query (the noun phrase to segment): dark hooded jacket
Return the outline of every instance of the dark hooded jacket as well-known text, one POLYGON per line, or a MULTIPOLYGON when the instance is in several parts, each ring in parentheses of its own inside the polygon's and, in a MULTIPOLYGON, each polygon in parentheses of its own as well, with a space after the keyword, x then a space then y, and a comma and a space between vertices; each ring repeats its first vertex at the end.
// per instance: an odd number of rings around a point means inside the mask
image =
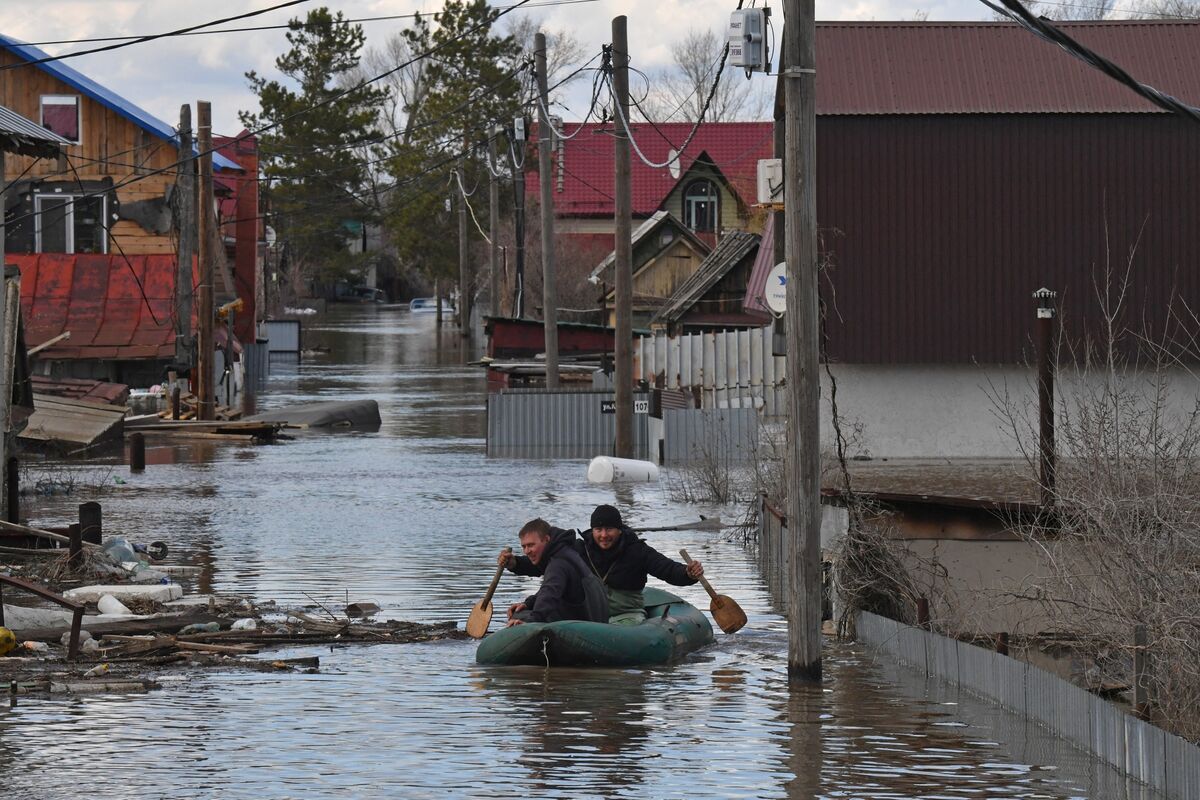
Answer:
POLYGON ((524 601, 531 622, 554 622, 562 620, 587 619, 582 578, 587 568, 576 549, 576 533, 572 530, 565 530, 551 527, 550 540, 545 549, 541 563, 536 565, 525 556, 518 556, 511 570, 516 574, 531 576, 541 575, 543 579, 539 591, 524 601))
POLYGON ((644 589, 649 574, 674 586, 694 585, 698 581, 688 576, 685 565, 667 558, 641 539, 630 528, 622 527, 622 533, 612 548, 603 551, 595 542, 591 530, 585 531, 577 547, 584 559, 606 586, 613 590, 638 591, 644 589))

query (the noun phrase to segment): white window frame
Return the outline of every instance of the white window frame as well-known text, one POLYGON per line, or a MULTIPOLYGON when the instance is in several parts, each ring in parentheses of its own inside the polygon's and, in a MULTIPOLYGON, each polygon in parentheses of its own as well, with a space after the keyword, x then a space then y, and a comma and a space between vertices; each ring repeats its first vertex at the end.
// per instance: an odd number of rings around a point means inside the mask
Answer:
POLYGON ((43 212, 41 207, 42 199, 67 200, 67 209, 64 216, 66 247, 65 253, 75 254, 75 225, 74 220, 75 202, 80 199, 90 199, 97 196, 101 203, 101 223, 105 229, 105 235, 102 239, 102 248, 100 252, 106 255, 109 251, 107 207, 107 197, 103 195, 96 195, 86 198, 82 195, 57 192, 43 192, 34 194, 35 241, 34 246, 34 252, 39 253, 45 252, 42 245, 42 226, 43 212))
MULTIPOLYGON (((77 125, 77 134, 78 138, 74 140, 67 139, 78 146, 83 140, 82 99, 80 95, 48 94, 40 96, 39 105, 39 122, 44 128, 44 109, 47 104, 46 100, 73 100, 76 109, 77 125)), ((50 103, 53 105, 66 105, 66 103, 50 103)))
POLYGON ((715 181, 708 178, 694 178, 685 187, 683 196, 685 225, 694 232, 717 233, 720 228, 720 192, 715 181), (712 229, 705 231, 698 231, 694 224, 696 220, 696 206, 711 204, 713 212, 712 217, 712 229), (689 190, 701 183, 708 185, 713 190, 711 194, 703 196, 690 194, 689 190))

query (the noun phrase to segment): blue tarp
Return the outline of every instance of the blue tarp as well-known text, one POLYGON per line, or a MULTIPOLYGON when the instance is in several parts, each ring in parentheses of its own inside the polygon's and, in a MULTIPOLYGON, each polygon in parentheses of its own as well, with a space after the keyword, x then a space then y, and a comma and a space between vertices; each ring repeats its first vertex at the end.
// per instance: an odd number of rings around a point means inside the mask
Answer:
MULTIPOLYGON (((131 102, 70 67, 63 61, 51 61, 35 65, 39 68, 131 121, 148 132, 177 146, 179 142, 174 128, 131 102)), ((37 61, 52 56, 39 48, 8 36, 0 34, 0 45, 17 56, 28 61, 37 61)), ((219 153, 213 152, 214 169, 222 170, 241 170, 240 165, 219 153)))

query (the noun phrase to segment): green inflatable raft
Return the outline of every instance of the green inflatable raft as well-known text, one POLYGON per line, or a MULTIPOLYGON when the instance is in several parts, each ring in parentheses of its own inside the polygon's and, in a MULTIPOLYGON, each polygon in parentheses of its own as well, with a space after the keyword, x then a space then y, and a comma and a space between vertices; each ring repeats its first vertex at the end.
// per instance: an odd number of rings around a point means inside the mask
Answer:
POLYGON ((644 591, 647 619, 640 625, 615 625, 575 620, 550 623, 530 623, 502 629, 485 636, 476 652, 477 663, 500 665, 580 666, 625 667, 668 663, 714 641, 712 627, 703 612, 674 595, 648 586, 644 591))

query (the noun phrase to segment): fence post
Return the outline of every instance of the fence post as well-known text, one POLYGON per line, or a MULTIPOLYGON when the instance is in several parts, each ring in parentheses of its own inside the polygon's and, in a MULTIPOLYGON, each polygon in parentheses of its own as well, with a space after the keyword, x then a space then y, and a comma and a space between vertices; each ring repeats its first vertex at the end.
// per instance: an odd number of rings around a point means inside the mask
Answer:
POLYGON ((1008 656, 1009 654, 1009 632, 1001 632, 997 634, 995 645, 995 650, 998 654, 1008 656))
POLYGON ((1134 630, 1134 712, 1139 719, 1149 720, 1151 707, 1150 676, 1151 666, 1148 645, 1148 632, 1145 625, 1135 625, 1134 630))
POLYGON ((926 630, 930 629, 930 611, 928 598, 923 597, 917 598, 917 622, 918 626, 926 630))

